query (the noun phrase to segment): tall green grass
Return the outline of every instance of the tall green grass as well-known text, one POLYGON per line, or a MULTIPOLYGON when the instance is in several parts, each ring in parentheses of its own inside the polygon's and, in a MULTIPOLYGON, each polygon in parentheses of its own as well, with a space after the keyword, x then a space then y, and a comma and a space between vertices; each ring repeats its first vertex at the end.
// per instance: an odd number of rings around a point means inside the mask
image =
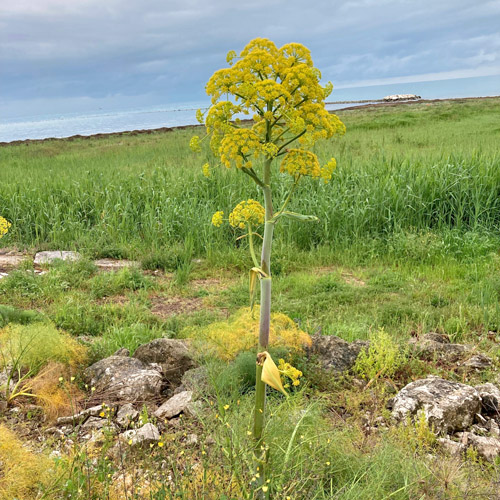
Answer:
MULTIPOLYGON (((500 227, 500 154, 497 147, 500 137, 500 99, 346 111, 340 113, 347 126, 346 136, 317 145, 316 151, 323 162, 335 155, 339 168, 328 185, 309 180, 303 182, 293 200, 291 210, 319 216, 320 223, 301 224, 291 221, 282 224, 276 235, 276 245, 309 251, 319 246, 326 246, 333 250, 347 249, 357 245, 383 255, 400 234, 429 232, 448 234, 452 232, 486 234, 494 238, 500 227)), ((191 153, 188 146, 190 137, 201 130, 188 129, 147 135, 69 141, 52 141, 0 148, 0 213, 14 223, 9 234, 1 244, 45 248, 78 248, 92 255, 138 257, 162 252, 168 248, 176 248, 194 234, 192 250, 197 256, 225 252, 234 246, 234 236, 228 231, 213 228, 209 221, 214 210, 230 211, 241 199, 260 197, 253 182, 239 172, 218 168, 210 179, 203 178, 199 167, 206 161, 215 162, 207 146, 201 156, 191 153)), ((280 191, 275 193, 277 200, 285 196, 291 180, 283 175, 280 191)))

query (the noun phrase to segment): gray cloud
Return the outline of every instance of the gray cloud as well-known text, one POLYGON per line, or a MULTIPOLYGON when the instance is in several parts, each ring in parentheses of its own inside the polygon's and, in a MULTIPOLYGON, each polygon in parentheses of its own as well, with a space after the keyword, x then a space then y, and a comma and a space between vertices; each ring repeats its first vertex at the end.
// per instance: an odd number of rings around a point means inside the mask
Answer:
POLYGON ((203 87, 213 71, 225 65, 225 55, 229 49, 240 50, 252 37, 261 36, 271 38, 279 45, 292 41, 302 42, 311 49, 316 65, 321 69, 326 80, 331 80, 339 87, 370 81, 385 82, 397 79, 454 77, 500 71, 500 0, 470 2, 470 0, 359 0, 299 2, 295 0, 256 0, 252 2, 182 0, 4 0, 0 5, 0 100, 3 104, 46 101, 60 107, 61 102, 121 102, 128 98, 130 102, 158 104, 204 99, 203 87))

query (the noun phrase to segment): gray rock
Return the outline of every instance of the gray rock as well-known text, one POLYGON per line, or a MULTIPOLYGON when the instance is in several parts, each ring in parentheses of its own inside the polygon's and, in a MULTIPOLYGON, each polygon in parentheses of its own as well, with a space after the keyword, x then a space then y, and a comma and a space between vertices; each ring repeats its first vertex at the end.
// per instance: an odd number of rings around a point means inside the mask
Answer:
POLYGON ((138 417, 139 413, 133 406, 132 404, 128 403, 121 406, 116 416, 116 421, 121 427, 126 427, 133 421, 138 417))
POLYGON ((370 342, 364 341, 357 341, 350 343, 333 335, 323 335, 317 334, 312 336, 312 345, 307 350, 308 355, 315 355, 325 369, 329 369, 338 372, 342 372, 347 371, 353 367, 359 354, 363 348, 368 348, 370 342))
POLYGON ((113 356, 123 356, 128 357, 130 356, 130 352, 129 349, 122 347, 121 346, 114 354, 113 352, 113 356))
POLYGON ((138 429, 134 429, 126 431, 118 436, 123 441, 132 446, 137 446, 146 445, 160 441, 161 436, 157 427, 151 423, 148 423, 138 429))
POLYGON ((450 455, 455 456, 460 456, 466 451, 466 447, 463 443, 454 441, 447 437, 442 438, 438 438, 437 441, 444 451, 450 455))
POLYGON ((57 425, 77 425, 83 422, 90 417, 97 417, 105 409, 104 405, 98 405, 85 409, 78 413, 71 416, 66 416, 58 418, 56 422, 57 425))
POLYGON ((475 415, 479 412, 481 405, 481 398, 477 390, 470 386, 445 380, 438 377, 431 376, 425 379, 418 380, 407 385, 394 397, 391 403, 393 416, 396 421, 405 421, 408 417, 413 418, 423 413, 428 423, 436 432, 445 434, 466 429, 473 424, 475 415))
POLYGON ((154 412, 154 416, 160 419, 169 419, 174 417, 178 415, 184 411, 188 404, 192 401, 192 397, 193 393, 190 391, 183 391, 183 392, 176 394, 164 403, 154 412))
POLYGON ((128 267, 139 267, 140 263, 136 261, 113 259, 106 258, 108 259, 100 259, 93 262, 99 269, 109 271, 122 269, 128 267))
POLYGON ((34 264, 38 266, 45 265, 53 264, 56 260, 71 261, 75 261, 81 258, 81 256, 78 252, 68 251, 44 251, 36 253, 34 260, 34 264))
POLYGON ((492 359, 481 353, 479 353, 474 355, 466 361, 464 362, 464 366, 474 370, 481 371, 490 368, 492 365, 492 359))
POLYGON ((490 414, 497 415, 500 411, 500 389, 494 385, 490 383, 486 383, 475 386, 475 390, 476 389, 480 395, 482 403, 483 412, 486 414, 490 414))
POLYGON ((159 338, 138 347, 133 356, 135 358, 145 363, 158 363, 162 368, 164 377, 173 385, 180 385, 183 374, 188 370, 195 367, 196 364, 185 342, 175 339, 159 338))
POLYGON ((470 432, 466 432, 458 434, 467 447, 473 447, 477 452, 480 457, 488 461, 493 462, 500 456, 500 440, 494 437, 479 436, 470 432))
POLYGON ((420 338, 412 339, 408 342, 412 346, 415 353, 421 358, 429 360, 434 360, 438 359, 452 363, 463 359, 472 352, 472 347, 466 345, 450 343, 449 338, 445 335, 431 332, 424 335, 420 338))
POLYGON ((208 392, 209 388, 208 372, 205 366, 200 367, 191 369, 185 372, 181 380, 181 385, 175 389, 174 394, 176 394, 185 391, 193 391, 193 399, 200 397, 208 392))
POLYGON ((5 397, 5 395, 7 391, 7 384, 8 386, 9 392, 13 391, 15 388, 15 381, 11 378, 9 382, 9 377, 11 368, 10 367, 1 371, 0 372, 0 397, 5 397))
POLYGON ((184 415, 194 418, 199 418, 202 414, 205 406, 203 402, 199 400, 195 401, 192 401, 187 404, 183 411, 184 415))
POLYGON ((189 446, 193 446, 197 444, 198 444, 198 436, 195 434, 188 434, 188 435, 186 438, 186 445, 189 446))
POLYGON ((121 356, 111 356, 95 363, 86 369, 84 375, 92 387, 96 388, 96 394, 100 394, 105 395, 107 400, 114 400, 131 402, 142 401, 146 401, 159 396, 162 384, 162 375, 157 367, 145 365, 140 359, 121 356))

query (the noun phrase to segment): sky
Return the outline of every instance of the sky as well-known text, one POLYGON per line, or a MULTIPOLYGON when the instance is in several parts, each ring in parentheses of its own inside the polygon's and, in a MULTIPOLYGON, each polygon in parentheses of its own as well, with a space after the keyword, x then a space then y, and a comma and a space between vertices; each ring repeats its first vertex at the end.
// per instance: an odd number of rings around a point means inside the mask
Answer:
POLYGON ((228 0, 0 0, 0 113, 82 112, 97 109, 132 109, 147 106, 170 106, 180 103, 196 103, 206 101, 204 86, 213 72, 226 65, 226 53, 233 48, 238 52, 254 37, 270 38, 279 46, 291 42, 300 42, 310 48, 315 65, 322 71, 324 81, 331 80, 337 89, 405 82, 428 81, 479 76, 500 75, 500 0, 309 0, 256 0, 244 2, 228 0))

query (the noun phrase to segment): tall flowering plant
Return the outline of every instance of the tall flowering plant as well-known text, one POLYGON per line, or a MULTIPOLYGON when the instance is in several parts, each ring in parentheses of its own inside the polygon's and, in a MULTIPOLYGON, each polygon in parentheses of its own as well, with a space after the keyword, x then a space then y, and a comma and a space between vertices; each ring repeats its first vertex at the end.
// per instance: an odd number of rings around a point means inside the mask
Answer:
MULTIPOLYGON (((195 135, 191 140, 191 149, 201 151, 201 141, 208 139, 213 152, 227 168, 235 167, 254 181, 262 190, 264 205, 253 199, 240 202, 228 216, 230 225, 246 232, 242 237, 248 238, 250 252, 254 265, 250 272, 250 293, 253 306, 256 283, 260 279, 260 319, 254 427, 256 457, 259 463, 260 491, 265 491, 265 461, 266 449, 263 439, 265 411, 266 384, 283 392, 279 371, 267 351, 269 340, 271 304, 271 252, 274 228, 282 217, 305 221, 317 220, 315 216, 300 214, 287 210, 288 204, 299 182, 306 177, 329 182, 337 162, 332 158, 325 165, 321 165, 316 155, 310 150, 316 142, 345 132, 345 126, 336 116, 325 109, 324 101, 334 88, 330 82, 324 86, 320 85, 321 73, 313 64, 309 50, 301 44, 291 43, 278 48, 268 39, 258 38, 251 41, 238 56, 234 50, 228 53, 227 60, 229 67, 216 71, 206 86, 207 93, 211 98, 211 107, 204 113, 197 111, 198 122, 205 124, 207 135, 201 139, 195 135), (279 179, 273 173, 273 164, 282 173, 291 176, 289 192, 276 211, 273 205, 272 181, 279 179), (262 240, 260 258, 256 255, 256 237, 262 240), (240 116, 251 118, 251 125, 241 122, 240 116), (263 225, 263 236, 258 232, 263 225)), ((212 223, 219 227, 224 221, 224 212, 218 211, 213 216, 212 223)), ((210 176, 210 164, 205 164, 202 171, 206 176, 210 176)), ((285 182, 284 175, 278 181, 285 182)))

